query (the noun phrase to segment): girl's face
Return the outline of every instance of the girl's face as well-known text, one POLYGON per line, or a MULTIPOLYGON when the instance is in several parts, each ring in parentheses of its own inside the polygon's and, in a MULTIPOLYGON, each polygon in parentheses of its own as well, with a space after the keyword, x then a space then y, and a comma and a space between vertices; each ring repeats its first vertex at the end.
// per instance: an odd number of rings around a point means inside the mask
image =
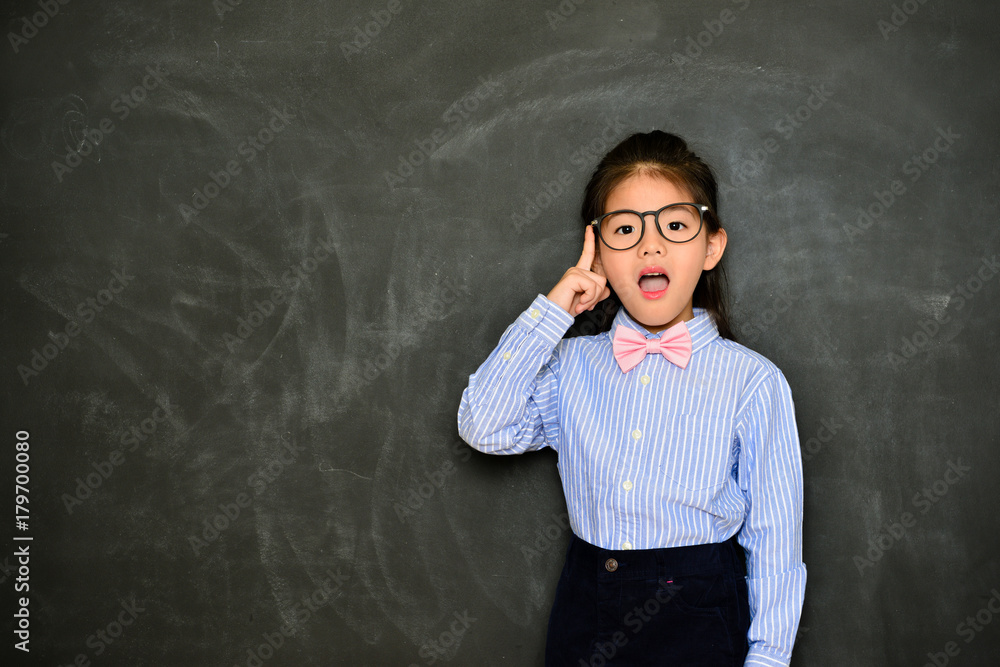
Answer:
MULTIPOLYGON (((720 261, 727 241, 724 229, 709 237, 706 224, 694 239, 685 243, 671 243, 658 233, 652 214, 645 217, 645 232, 639 244, 629 250, 615 251, 598 241, 592 270, 606 277, 631 317, 651 333, 659 332, 679 322, 693 319, 693 292, 703 270, 711 270, 720 261), (644 270, 651 268, 666 276, 666 290, 644 291, 643 287, 654 289, 662 285, 664 281, 639 280, 644 270)), ((693 201, 691 194, 659 175, 637 174, 626 179, 613 189, 608 198, 604 212, 621 209, 629 209, 641 212, 657 210, 668 204, 693 201)))

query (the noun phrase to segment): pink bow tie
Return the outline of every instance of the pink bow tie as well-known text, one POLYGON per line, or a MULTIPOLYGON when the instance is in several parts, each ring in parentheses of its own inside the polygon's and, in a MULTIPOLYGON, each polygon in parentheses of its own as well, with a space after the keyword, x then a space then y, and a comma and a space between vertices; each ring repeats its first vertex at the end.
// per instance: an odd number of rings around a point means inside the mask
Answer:
POLYGON ((646 339, 640 332, 625 326, 618 326, 613 340, 613 353, 623 372, 627 372, 641 362, 648 353, 661 353, 665 358, 681 368, 686 368, 691 355, 692 344, 690 335, 685 322, 682 321, 664 331, 660 338, 646 339))

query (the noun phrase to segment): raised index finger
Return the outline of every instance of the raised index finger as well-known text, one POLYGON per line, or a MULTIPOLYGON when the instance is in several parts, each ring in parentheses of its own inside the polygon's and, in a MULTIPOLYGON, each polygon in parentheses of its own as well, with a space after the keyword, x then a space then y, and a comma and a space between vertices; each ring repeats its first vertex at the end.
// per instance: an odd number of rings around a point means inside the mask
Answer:
POLYGON ((591 270, 595 254, 595 242, 593 228, 589 224, 585 229, 585 234, 583 250, 576 267, 589 271, 591 270))

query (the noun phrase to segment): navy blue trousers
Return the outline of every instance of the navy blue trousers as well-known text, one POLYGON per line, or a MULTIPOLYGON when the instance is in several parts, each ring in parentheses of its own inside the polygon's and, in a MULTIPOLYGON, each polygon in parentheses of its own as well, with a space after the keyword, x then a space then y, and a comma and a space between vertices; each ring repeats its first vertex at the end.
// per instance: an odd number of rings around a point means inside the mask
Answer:
POLYGON ((741 667, 748 652, 747 631, 750 623, 745 553, 734 537, 724 543, 641 550, 605 550, 572 535, 548 624, 545 667, 633 667, 649 665, 687 667, 741 667))

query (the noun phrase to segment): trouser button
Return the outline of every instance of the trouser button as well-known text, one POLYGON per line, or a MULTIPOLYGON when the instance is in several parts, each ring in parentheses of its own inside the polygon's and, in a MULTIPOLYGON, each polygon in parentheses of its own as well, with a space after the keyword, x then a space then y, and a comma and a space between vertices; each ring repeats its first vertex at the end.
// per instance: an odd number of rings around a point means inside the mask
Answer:
POLYGON ((613 572, 617 570, 618 566, 618 562, 613 558, 608 558, 605 563, 605 567, 608 572, 613 572))

